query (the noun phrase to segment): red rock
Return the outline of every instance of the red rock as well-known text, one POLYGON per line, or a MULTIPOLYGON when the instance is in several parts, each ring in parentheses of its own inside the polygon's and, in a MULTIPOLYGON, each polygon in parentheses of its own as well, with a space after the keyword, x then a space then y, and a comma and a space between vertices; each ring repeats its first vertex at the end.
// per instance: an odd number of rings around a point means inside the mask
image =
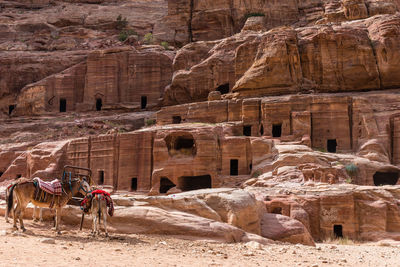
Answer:
POLYGON ((261 225, 261 235, 269 239, 297 244, 309 245, 310 246, 316 246, 311 236, 303 224, 296 220, 283 215, 267 213, 263 215, 261 225))

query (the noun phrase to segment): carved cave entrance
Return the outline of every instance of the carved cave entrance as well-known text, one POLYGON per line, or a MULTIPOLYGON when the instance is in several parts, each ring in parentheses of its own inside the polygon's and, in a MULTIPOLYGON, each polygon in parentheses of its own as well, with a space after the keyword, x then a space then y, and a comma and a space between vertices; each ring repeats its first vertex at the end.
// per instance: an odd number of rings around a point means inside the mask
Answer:
POLYGON ((196 151, 196 146, 195 141, 193 137, 190 133, 176 133, 178 134, 174 134, 168 135, 165 139, 165 141, 167 145, 169 154, 173 156, 177 155, 192 156, 196 155, 197 149, 196 151))
POLYGON ((222 95, 224 94, 228 94, 229 92, 229 83, 228 83, 221 85, 217 87, 216 91, 219 91, 222 95))
POLYGON ((0 172, 0 178, 3 174, 3 172, 0 172))
POLYGON ((341 225, 334 225, 333 228, 333 233, 335 238, 343 238, 343 226, 341 225))
POLYGON ((160 179, 160 185, 159 192, 162 193, 167 193, 168 190, 176 186, 176 185, 167 178, 164 177, 160 179))
POLYGON ((399 177, 399 173, 395 172, 387 172, 377 171, 373 176, 374 184, 375 186, 388 185, 396 185, 398 181, 399 177))
POLYGON ((281 137, 282 133, 282 124, 273 124, 272 129, 272 136, 275 137, 281 137))
POLYGON ((261 123, 260 130, 260 135, 263 136, 264 134, 264 128, 262 124, 261 123))
POLYGON ((97 98, 96 101, 96 109, 97 111, 101 111, 102 107, 102 99, 101 98, 97 98))
POLYGON ((98 183, 99 185, 103 185, 104 183, 104 172, 105 171, 102 170, 98 171, 98 183))
POLYGON ((212 186, 211 176, 209 175, 205 175, 201 176, 188 176, 180 177, 178 180, 179 189, 183 191, 197 190, 198 189, 211 188, 212 186))
POLYGON ((131 188, 130 186, 131 191, 136 191, 137 189, 137 178, 131 178, 131 188))
POLYGON ((231 159, 230 162, 230 175, 233 176, 237 176, 238 174, 238 159, 231 159))
POLYGON ((17 174, 16 177, 17 179, 22 177, 22 174, 17 174))
POLYGON ((243 126, 243 135, 246 136, 251 136, 251 125, 249 126, 248 124, 247 126, 243 126))
POLYGON ((173 116, 173 118, 171 119, 173 119, 172 123, 175 124, 180 124, 182 120, 181 117, 182 116, 173 116))
POLYGON ((17 105, 9 105, 9 109, 8 114, 11 115, 16 106, 17 105))
POLYGON ((62 112, 66 112, 67 108, 67 100, 63 98, 61 98, 60 101, 59 111, 62 112))
POLYGON ((327 142, 327 151, 331 153, 336 153, 337 143, 336 139, 328 139, 327 142))
POLYGON ((145 109, 147 105, 147 96, 141 96, 141 109, 145 109))
POLYGON ((276 207, 272 208, 272 209, 271 213, 278 214, 282 214, 282 207, 276 207))

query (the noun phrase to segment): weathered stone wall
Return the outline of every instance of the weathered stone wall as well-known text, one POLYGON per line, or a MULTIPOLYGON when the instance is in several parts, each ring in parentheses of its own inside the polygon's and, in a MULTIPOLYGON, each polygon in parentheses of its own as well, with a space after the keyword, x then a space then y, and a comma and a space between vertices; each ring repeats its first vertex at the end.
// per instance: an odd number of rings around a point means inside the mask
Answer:
POLYGON ((352 149, 350 130, 350 125, 349 121, 352 119, 349 116, 353 115, 349 111, 349 104, 346 99, 328 100, 323 103, 312 103, 311 109, 312 127, 312 147, 318 148, 327 149, 327 139, 336 140, 337 144, 337 149, 343 151, 348 151, 352 149))
POLYGON ((184 176, 188 177, 209 175, 211 178, 211 185, 214 187, 218 185, 217 175, 221 167, 221 157, 220 146, 218 140, 219 137, 217 131, 211 127, 197 127, 193 128, 179 128, 168 130, 158 130, 154 140, 153 157, 152 192, 158 192, 161 178, 166 178, 176 185, 179 185, 179 178, 184 176), (184 138, 187 140, 193 140, 193 146, 188 148, 180 148, 176 145, 180 138, 184 138))
POLYGON ((221 174, 227 176, 231 176, 231 160, 238 160, 238 175, 250 175, 252 167, 252 153, 251 155, 252 150, 251 146, 250 139, 245 137, 227 137, 221 142, 222 148, 221 158, 222 160, 222 167, 221 174))
POLYGON ((61 98, 66 104, 66 111, 81 111, 96 110, 97 101, 101 101, 101 108, 118 108, 125 104, 132 108, 142 109, 142 97, 146 97, 145 108, 152 108, 158 104, 166 86, 170 83, 172 75, 172 60, 166 55, 160 52, 149 51, 145 52, 137 52, 130 49, 113 49, 91 52, 85 61, 59 73, 24 88, 18 96, 16 109, 13 114, 20 115, 42 114, 48 112, 61 112, 61 98))
POLYGON ((122 134, 118 136, 119 146, 119 152, 117 169, 118 175, 118 183, 116 187, 120 190, 132 190, 132 178, 137 178, 137 190, 142 191, 149 191, 151 187, 152 174, 153 168, 153 149, 154 133, 150 131, 140 132, 122 134))
POLYGON ((265 202, 268 212, 276 213, 278 211, 282 214, 299 220, 305 225, 315 240, 326 240, 334 237, 334 225, 342 226, 343 237, 368 241, 378 240, 384 238, 398 238, 400 230, 400 214, 395 200, 399 193, 397 188, 392 188, 388 187, 382 191, 369 187, 359 187, 349 185, 340 189, 336 187, 330 192, 321 189, 317 189, 312 192, 306 189, 307 195, 302 194, 288 197, 269 192, 269 201, 265 202))
POLYGON ((251 136, 261 136, 273 137, 273 125, 280 125, 281 129, 281 136, 274 136, 282 140, 300 140, 305 136, 311 137, 313 147, 327 150, 327 139, 337 139, 337 149, 343 151, 347 151, 352 149, 352 141, 351 129, 352 113, 351 109, 352 105, 351 98, 337 96, 328 98, 322 97, 315 98, 305 96, 303 97, 279 98, 266 99, 258 98, 247 99, 238 102, 234 100, 226 100, 196 103, 162 108, 157 114, 157 123, 161 125, 172 123, 173 117, 180 116, 184 122, 218 122, 239 121, 245 126, 251 127, 251 136), (210 112, 209 106, 218 107, 210 112))

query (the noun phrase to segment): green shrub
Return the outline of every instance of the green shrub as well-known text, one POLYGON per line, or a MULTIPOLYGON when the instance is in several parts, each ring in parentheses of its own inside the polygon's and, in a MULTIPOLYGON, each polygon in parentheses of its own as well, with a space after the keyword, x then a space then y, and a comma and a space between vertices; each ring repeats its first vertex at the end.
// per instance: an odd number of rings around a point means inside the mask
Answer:
POLYGON ((152 44, 153 42, 153 37, 152 33, 147 33, 144 37, 144 43, 147 44, 152 44))
POLYGON ((156 119, 147 119, 145 122, 147 127, 148 126, 155 125, 156 123, 156 119))
POLYGON ((125 28, 127 26, 127 22, 128 23, 126 18, 122 18, 121 14, 119 15, 118 16, 116 20, 116 24, 115 25, 116 29, 120 30, 125 28))
POLYGON ((256 171, 252 174, 252 178, 258 178, 261 174, 261 172, 257 170, 258 171, 256 171))
POLYGON ((246 20, 251 17, 265 17, 265 14, 264 13, 256 12, 250 12, 252 13, 247 13, 244 18, 246 19, 244 20, 246 20))
POLYGON ((163 42, 162 41, 160 45, 163 47, 164 47, 165 50, 168 50, 169 46, 168 42, 164 41, 163 42))
POLYGON ((130 29, 128 30, 124 30, 119 33, 118 40, 122 42, 124 42, 128 37, 133 35, 137 35, 137 34, 134 30, 130 29))
POLYGON ((352 177, 356 175, 358 171, 358 167, 352 163, 347 165, 346 164, 345 168, 348 175, 352 177))
POLYGON ((121 31, 118 36, 118 40, 122 42, 124 42, 128 37, 127 33, 125 31, 121 31))

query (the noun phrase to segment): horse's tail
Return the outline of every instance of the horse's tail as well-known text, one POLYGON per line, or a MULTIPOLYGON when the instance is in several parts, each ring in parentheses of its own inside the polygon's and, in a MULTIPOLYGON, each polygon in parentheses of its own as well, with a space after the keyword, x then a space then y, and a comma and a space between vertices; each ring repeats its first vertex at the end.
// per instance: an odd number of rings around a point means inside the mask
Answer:
POLYGON ((7 206, 8 212, 9 214, 13 206, 13 194, 14 188, 15 188, 17 184, 14 184, 10 189, 8 197, 8 201, 7 206))

